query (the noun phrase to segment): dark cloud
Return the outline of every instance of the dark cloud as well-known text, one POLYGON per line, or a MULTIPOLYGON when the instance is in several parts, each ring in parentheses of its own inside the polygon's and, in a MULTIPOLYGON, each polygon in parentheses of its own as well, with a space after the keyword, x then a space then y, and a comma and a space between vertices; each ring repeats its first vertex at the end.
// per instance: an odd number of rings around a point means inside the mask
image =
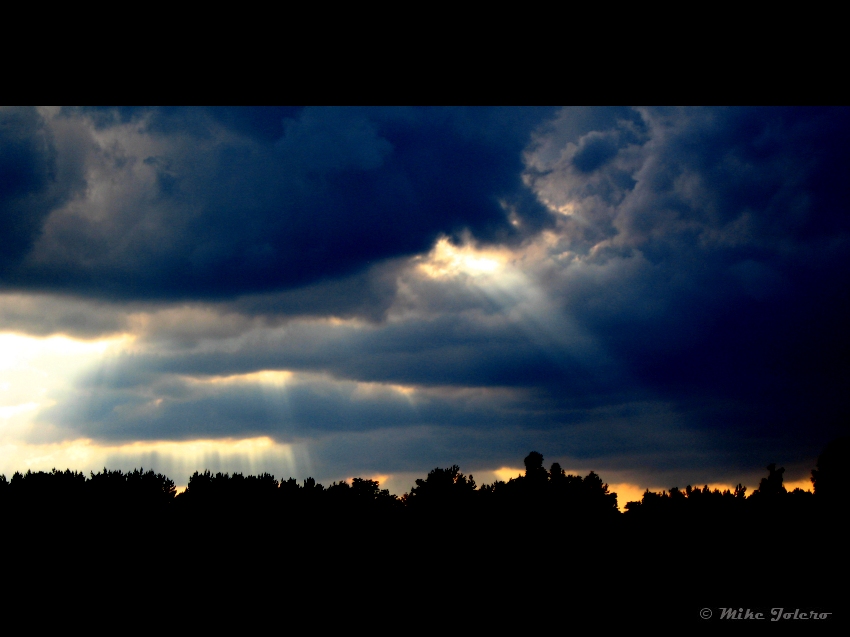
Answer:
MULTIPOLYGON (((427 251, 438 236, 470 233, 480 241, 515 241, 548 223, 549 215, 521 181, 522 153, 531 133, 548 111, 530 109, 355 109, 312 108, 294 111, 200 109, 68 111, 50 120, 59 137, 88 131, 85 158, 87 190, 65 205, 26 210, 18 216, 29 224, 12 241, 11 256, 0 274, 8 287, 74 292, 104 298, 139 299, 203 299, 287 289, 356 273, 382 260, 427 251), (522 233, 509 220, 510 213, 522 221, 522 233)), ((13 120, 8 127, 18 142, 8 145, 15 157, 26 155, 26 174, 14 180, 17 188, 41 188, 49 168, 48 156, 34 152, 40 143, 35 122, 13 120)))
MULTIPOLYGON (((148 384, 131 386, 122 382, 90 383, 78 387, 63 399, 61 407, 45 412, 43 418, 64 430, 63 435, 92 437, 99 440, 116 441, 271 436, 282 442, 319 437, 335 432, 352 432, 420 426, 485 428, 508 425, 512 410, 525 411, 530 405, 514 392, 478 389, 456 392, 424 391, 412 392, 392 386, 336 380, 322 375, 310 374, 292 375, 279 382, 240 378, 225 380, 198 379, 163 374, 147 377, 148 384)), ((547 417, 528 412, 525 425, 531 428, 533 420, 543 426, 547 417)))
MULTIPOLYGON (((611 145, 605 146, 605 160, 588 176, 568 150, 541 179, 540 191, 559 194, 571 213, 563 222, 559 249, 584 255, 584 268, 560 269, 549 278, 551 294, 564 300, 564 308, 652 394, 678 403, 702 428, 723 431, 733 446, 751 434, 764 442, 783 439, 785 448, 795 445, 815 448, 847 427, 850 339, 842 326, 850 319, 850 219, 844 198, 850 136, 848 109, 766 109, 692 109, 643 112, 648 132, 642 142, 622 146, 615 158, 610 156, 611 145), (629 179, 622 188, 615 188, 619 172, 629 169, 629 179), (722 401, 722 411, 711 407, 722 401)), ((589 147, 587 139, 616 139, 622 125, 582 136, 577 148, 589 147)))
POLYGON ((582 137, 577 150, 572 159, 573 164, 581 173, 590 173, 601 167, 616 156, 619 150, 619 146, 616 134, 609 133, 605 134, 594 131, 582 137))
MULTIPOLYGON (((160 325, 140 352, 117 356, 104 365, 93 382, 113 386, 144 384, 160 374, 177 374, 208 377, 250 373, 263 370, 291 370, 328 373, 339 379, 436 387, 541 387, 559 391, 562 399, 588 405, 629 393, 633 388, 577 334, 572 337, 573 352, 563 340, 555 342, 533 329, 503 319, 484 325, 472 317, 442 316, 435 319, 379 325, 343 325, 298 321, 275 329, 236 320, 227 328, 225 319, 207 324, 202 317, 177 313, 170 319, 152 319, 160 325)), ((568 325, 562 324, 564 339, 568 325)))
POLYGON ((49 336, 55 334, 63 334, 83 339, 90 339, 125 332, 130 329, 127 307, 78 299, 48 295, 16 294, 0 295, 0 329, 38 336, 49 336))
MULTIPOLYGON (((27 253, 35 240, 47 215, 70 195, 74 187, 80 185, 74 175, 61 175, 61 167, 56 157, 57 151, 51 132, 37 111, 32 108, 2 108, 0 112, 0 235, 3 239, 3 248, 0 252, 0 272, 12 266, 27 253), (60 177, 66 177, 65 183, 61 182, 60 177)), ((0 273, 0 284, 4 281, 0 273)))
MULTIPOLYGON (((121 327, 121 299, 147 299, 123 325, 139 336, 133 349, 79 380, 47 416, 61 435, 113 440, 269 435, 277 439, 306 441, 320 464, 367 470, 426 470, 438 462, 480 467, 520 461, 529 450, 626 475, 634 468, 678 483, 733 479, 773 461, 801 467, 849 423, 850 223, 845 196, 850 136, 849 109, 739 109, 567 109, 549 122, 528 110, 309 109, 284 113, 185 110, 71 112, 50 122, 55 148, 81 147, 67 140, 91 137, 94 150, 84 152, 90 190, 43 215, 2 272, 7 285, 46 287, 107 297, 101 331, 121 327), (507 257, 493 274, 418 269, 439 236, 482 247, 499 247, 507 257), (271 394, 257 384, 200 382, 259 370, 291 370, 297 377, 288 388, 271 394), (391 385, 409 385, 412 402, 391 385)), ((39 311, 20 302, 0 307, 16 326, 39 311)), ((84 325, 83 304, 78 314, 38 325, 84 325)))

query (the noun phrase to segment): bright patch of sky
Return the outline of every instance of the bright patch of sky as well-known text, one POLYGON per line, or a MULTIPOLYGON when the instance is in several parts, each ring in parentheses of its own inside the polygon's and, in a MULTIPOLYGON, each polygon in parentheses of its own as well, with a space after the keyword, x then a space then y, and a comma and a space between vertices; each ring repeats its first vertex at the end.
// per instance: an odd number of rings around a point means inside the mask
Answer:
POLYGON ((93 341, 81 341, 62 336, 40 338, 11 333, 2 333, 0 337, 0 349, 3 353, 0 359, 0 441, 10 440, 32 426, 33 419, 39 410, 54 403, 57 393, 68 387, 79 374, 89 369, 107 356, 131 344, 134 339, 129 335, 93 341))

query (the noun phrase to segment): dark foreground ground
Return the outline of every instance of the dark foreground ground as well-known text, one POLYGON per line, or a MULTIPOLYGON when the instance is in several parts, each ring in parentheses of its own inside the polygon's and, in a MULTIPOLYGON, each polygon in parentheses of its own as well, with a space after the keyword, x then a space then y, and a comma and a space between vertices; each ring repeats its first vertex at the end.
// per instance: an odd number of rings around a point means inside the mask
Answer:
POLYGON ((533 509, 497 515, 457 510, 408 512, 403 515, 331 515, 302 512, 288 516, 258 515, 234 510, 136 516, 131 512, 73 520, 56 518, 46 511, 4 523, 6 615, 30 621, 32 626, 120 630, 263 633, 290 634, 353 632, 418 634, 424 632, 471 634, 567 633, 590 628, 675 626, 688 630, 727 630, 732 626, 793 628, 807 632, 846 623, 848 563, 846 525, 838 514, 820 512, 803 517, 770 515, 730 520, 639 520, 622 515, 602 519, 535 516, 533 509), (801 619, 814 613, 832 613, 821 619, 801 619), (797 611, 797 619, 782 616, 797 611))

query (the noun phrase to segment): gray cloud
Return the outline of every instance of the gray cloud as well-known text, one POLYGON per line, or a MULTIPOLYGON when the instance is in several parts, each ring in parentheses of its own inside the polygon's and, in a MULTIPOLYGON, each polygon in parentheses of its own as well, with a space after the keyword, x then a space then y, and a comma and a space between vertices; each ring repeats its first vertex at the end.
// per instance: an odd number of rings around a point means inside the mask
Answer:
POLYGON ((477 113, 304 111, 274 126, 227 127, 212 115, 127 114, 101 124, 76 113, 53 120, 55 140, 76 135, 97 141, 84 155, 87 179, 104 187, 72 196, 42 220, 43 233, 26 245, 27 260, 3 267, 15 285, 75 289, 113 302, 8 295, 0 307, 3 324, 41 334, 57 329, 84 336, 126 330, 138 335, 132 351, 109 360, 76 383, 42 419, 56 425, 55 435, 117 440, 268 435, 308 446, 316 467, 338 466, 341 473, 423 470, 434 464, 457 462, 474 470, 517 462, 533 447, 550 458, 678 483, 725 480, 775 461, 803 466, 829 438, 845 431, 850 271, 850 228, 842 191, 848 168, 846 109, 567 109, 549 122, 495 124, 477 113), (490 275, 462 272, 430 277, 419 267, 439 236, 502 250, 503 268, 490 275), (199 380, 265 370, 295 371, 289 389, 272 392, 250 383, 210 384, 199 380), (464 156, 482 161, 471 174, 461 166, 464 156), (120 301, 134 289, 143 298, 130 307, 120 301), (493 139, 500 130, 512 136, 505 147, 493 139), (408 385, 410 401, 390 385, 408 385), (383 383, 360 396, 362 383, 383 383), (525 201, 536 195, 549 211, 525 201), (359 197, 356 210, 342 195, 359 197), (511 162, 492 153, 515 152, 511 162), (434 145, 422 137, 436 129, 434 145))
POLYGON ((124 306, 45 294, 29 294, 16 293, 0 295, 0 329, 38 336, 47 336, 55 334, 63 334, 79 338, 86 339, 112 335, 128 331, 131 323, 128 317, 128 308, 124 306))
POLYGON ((60 206, 70 197, 79 192, 84 184, 82 176, 75 167, 74 151, 63 157, 59 151, 65 147, 56 141, 55 136, 34 108, 3 108, 0 112, 0 231, 4 244, 0 260, 0 272, 12 266, 28 252, 38 237, 42 224, 53 209, 60 206))
MULTIPOLYGON (((10 245, 0 275, 8 288, 74 293, 91 297, 130 300, 218 299, 291 289, 364 272, 371 264, 426 251, 441 233, 457 237, 468 232, 485 241, 517 241, 524 233, 509 222, 509 210, 531 231, 549 223, 549 215, 521 181, 522 149, 546 112, 533 109, 347 109, 317 108, 280 112, 280 137, 263 139, 216 110, 148 110, 108 113, 69 110, 58 113, 27 111, 26 117, 7 117, 10 137, 4 145, 10 162, 27 173, 11 175, 16 187, 68 194, 37 201, 25 199, 3 218, 27 225, 9 235, 10 245), (73 164, 80 166, 74 175, 53 168, 73 164)), ((21 193, 7 188, 5 199, 19 201, 21 193)))

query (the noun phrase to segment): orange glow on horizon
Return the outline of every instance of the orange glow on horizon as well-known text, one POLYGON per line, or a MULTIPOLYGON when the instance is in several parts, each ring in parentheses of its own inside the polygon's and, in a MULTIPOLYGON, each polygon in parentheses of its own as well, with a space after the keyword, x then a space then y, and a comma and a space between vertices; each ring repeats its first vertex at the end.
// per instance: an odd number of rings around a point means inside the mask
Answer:
POLYGON ((502 481, 507 482, 513 478, 519 477, 525 475, 525 468, 520 468, 502 467, 492 472, 497 476, 497 478, 502 481))

